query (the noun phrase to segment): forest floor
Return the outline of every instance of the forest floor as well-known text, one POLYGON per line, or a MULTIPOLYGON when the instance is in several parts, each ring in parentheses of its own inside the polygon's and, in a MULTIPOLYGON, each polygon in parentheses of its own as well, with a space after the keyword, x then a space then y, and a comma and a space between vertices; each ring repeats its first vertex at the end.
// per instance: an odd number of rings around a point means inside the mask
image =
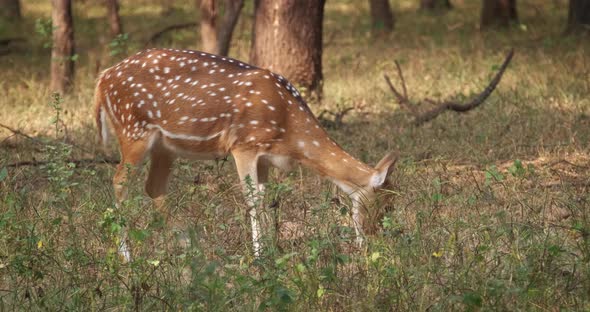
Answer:
MULTIPOLYGON (((313 112, 338 112, 349 106, 355 107, 338 127, 324 113, 327 130, 348 152, 373 165, 391 149, 401 154, 392 177, 392 186, 375 207, 385 212, 379 233, 368 238, 365 247, 355 246, 349 213, 350 202, 332 185, 305 168, 286 174, 273 172, 263 213, 265 251, 259 259, 253 257, 248 219, 233 162, 177 161, 167 202, 172 214, 171 224, 165 227, 143 190, 144 174, 130 182, 130 198, 116 210, 111 182, 115 166, 108 161, 72 162, 83 159, 118 159, 116 141, 105 154, 97 145, 92 99, 97 70, 124 58, 125 53, 105 57, 126 47, 129 54, 143 48, 151 35, 164 27, 196 18, 191 2, 165 10, 149 1, 122 1, 122 21, 130 39, 109 45, 104 11, 92 2, 74 3, 77 59, 74 92, 56 101, 47 89, 50 57, 42 21, 48 20, 49 1, 23 1, 24 20, 21 26, 0 25, 0 37, 19 37, 0 58, 0 123, 21 132, 0 128, 0 310, 270 310, 320 311, 529 310, 590 310, 590 42, 587 37, 563 34, 567 16, 567 1, 519 0, 521 24, 506 29, 478 30, 479 1, 456 1, 453 11, 437 14, 419 12, 416 1, 395 1, 396 29, 389 37, 373 38, 369 32, 369 14, 363 1, 326 1, 323 62, 324 80, 323 103, 310 103, 313 112), (468 99, 485 86, 511 47, 516 53, 498 88, 482 106, 466 114, 446 113, 421 126, 415 126, 410 115, 399 107, 382 77, 386 72, 399 87, 394 60, 400 63, 411 100, 468 99), (127 226, 135 257, 126 264, 116 256, 117 232, 127 226), (33 165, 12 165, 29 160, 33 165)), ((248 4, 237 28, 230 56, 246 60, 250 46, 252 7, 248 4)), ((199 49, 199 38, 196 28, 169 33, 151 46, 199 49)))

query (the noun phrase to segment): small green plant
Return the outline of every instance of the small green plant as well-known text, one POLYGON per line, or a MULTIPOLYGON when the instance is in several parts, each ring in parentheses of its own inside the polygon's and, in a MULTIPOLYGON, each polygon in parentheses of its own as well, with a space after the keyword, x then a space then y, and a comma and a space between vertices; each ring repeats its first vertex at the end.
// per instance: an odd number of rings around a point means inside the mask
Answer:
POLYGON ((75 164, 69 161, 72 151, 72 146, 65 142, 65 137, 60 137, 64 131, 63 121, 61 119, 61 114, 62 110, 61 105, 63 101, 59 93, 54 93, 51 98, 50 105, 54 110, 55 114, 51 119, 50 123, 55 127, 55 140, 49 141, 44 145, 44 151, 49 161, 42 167, 46 172, 52 188, 56 201, 65 202, 68 196, 70 196, 72 190, 78 183, 71 179, 74 173, 75 164))
POLYGON ((128 48, 129 36, 127 33, 117 35, 109 44, 109 48, 110 50, 109 54, 112 56, 122 55, 126 55, 127 53, 128 48))
POLYGON ((443 194, 442 193, 442 184, 443 184, 440 179, 440 178, 436 177, 432 182, 433 188, 434 186, 434 191, 432 195, 431 194, 431 199, 432 203, 436 204, 441 202, 444 198, 443 194))
POLYGON ((516 159, 512 165, 508 168, 508 171, 512 176, 517 177, 522 177, 526 173, 526 169, 523 166, 521 161, 517 159, 516 159))
POLYGON ((504 176, 495 165, 489 166, 485 173, 485 183, 486 185, 490 185, 495 182, 500 182, 504 180, 504 176))
POLYGON ((4 181, 8 176, 8 172, 6 167, 2 167, 2 169, 0 169, 0 182, 4 181))
POLYGON ((508 171, 513 177, 522 178, 532 175, 535 173, 535 168, 533 164, 529 164, 525 167, 519 159, 516 159, 510 167, 508 167, 508 171))
POLYGON ((51 48, 52 46, 52 34, 54 27, 50 18, 45 19, 41 18, 40 18, 35 21, 35 31, 38 36, 39 36, 41 41, 44 48, 51 48))
POLYGON ((63 98, 57 93, 52 93, 50 104, 56 114, 51 118, 51 123, 55 128, 55 140, 48 141, 44 147, 44 151, 47 156, 47 163, 41 168, 46 172, 50 187, 52 198, 47 202, 56 208, 61 208, 63 213, 61 217, 54 218, 53 226, 60 226, 62 219, 66 219, 71 241, 66 250, 66 256, 77 261, 81 260, 80 255, 84 254, 81 250, 75 224, 76 214, 73 207, 75 189, 79 184, 73 177, 77 166, 70 160, 72 152, 72 146, 65 142, 64 129, 64 124, 61 118, 63 98))

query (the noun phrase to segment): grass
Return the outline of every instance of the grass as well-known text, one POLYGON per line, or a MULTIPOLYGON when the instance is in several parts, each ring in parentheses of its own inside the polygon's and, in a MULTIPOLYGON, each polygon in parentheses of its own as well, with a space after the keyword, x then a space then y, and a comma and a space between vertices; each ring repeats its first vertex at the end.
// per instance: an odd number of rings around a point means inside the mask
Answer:
MULTIPOLYGON (((113 165, 74 166, 67 159, 91 158, 102 154, 97 148, 91 101, 98 59, 105 66, 124 57, 106 58, 108 42, 102 9, 91 2, 76 3, 77 77, 73 92, 62 100, 53 99, 48 91, 49 53, 34 31, 35 19, 48 18, 49 4, 41 0, 22 1, 25 18, 21 26, 0 26, 2 36, 26 36, 26 43, 12 47, 17 51, 1 58, 0 121, 35 137, 31 140, 0 129, 0 310, 329 310, 333 311, 512 310, 590 310, 590 216, 589 212, 590 74, 589 46, 586 36, 562 37, 567 13, 565 0, 541 4, 533 0, 519 1, 521 25, 508 30, 478 31, 478 1, 456 1, 456 9, 442 16, 418 12, 415 1, 399 1, 394 4, 397 21, 395 33, 377 40, 369 35, 368 11, 363 2, 330 0, 326 5, 324 61, 324 101, 312 107, 317 112, 355 105, 358 109, 344 118, 344 126, 327 130, 352 154, 373 165, 389 150, 398 150, 402 157, 392 178, 393 189, 380 200, 379 208, 386 210, 380 233, 368 239, 363 249, 355 246, 349 215, 349 203, 327 182, 303 168, 289 174, 273 174, 263 214, 265 250, 261 258, 253 259, 246 208, 232 161, 216 163, 180 160, 175 168, 168 204, 172 212, 171 225, 165 226, 142 190, 143 176, 130 182, 131 194, 121 209, 115 209, 111 182, 113 165), (383 71, 395 76, 394 59, 401 62, 411 98, 464 98, 482 89, 510 46, 517 54, 500 85, 483 106, 465 115, 447 113, 421 127, 412 126, 410 115, 399 109, 382 78, 383 71), (130 263, 122 263, 116 255, 117 233, 126 225, 137 257, 130 263), (44 166, 5 167, 22 160, 48 161, 44 166)), ((193 20, 192 5, 177 3, 165 16, 158 2, 123 2, 122 13, 130 52, 140 49, 150 34, 169 24, 193 20)), ((231 56, 247 59, 250 35, 251 13, 239 21, 231 56)), ((168 35, 157 46, 198 48, 197 31, 187 30, 168 35)), ((108 155, 115 155, 116 145, 113 141, 108 155)))

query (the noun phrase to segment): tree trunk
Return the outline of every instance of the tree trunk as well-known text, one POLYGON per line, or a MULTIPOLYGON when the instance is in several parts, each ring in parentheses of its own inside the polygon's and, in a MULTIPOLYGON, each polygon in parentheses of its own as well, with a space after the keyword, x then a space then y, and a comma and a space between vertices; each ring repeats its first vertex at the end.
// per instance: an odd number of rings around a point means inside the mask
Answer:
POLYGON ((393 29, 395 20, 388 0, 369 0, 370 6, 371 20, 371 27, 373 34, 377 34, 375 35, 390 33, 393 29))
POLYGON ((423 10, 428 10, 447 9, 452 9, 452 5, 449 0, 421 0, 420 7, 423 10))
POLYGON ((573 32, 585 29, 590 31, 590 0, 570 0, 569 5, 568 23, 566 31, 569 32, 573 32))
POLYGON ((109 22, 110 28, 111 37, 115 37, 123 32, 122 29, 120 17, 119 12, 119 5, 118 0, 104 0, 107 8, 107 14, 109 22))
POLYGON ((483 0, 482 10, 481 15, 481 29, 494 25, 503 26, 509 26, 511 22, 518 22, 518 18, 516 6, 516 0, 483 0))
POLYGON ((52 91, 58 92, 63 94, 73 82, 74 66, 74 33, 71 10, 71 0, 52 0, 53 44, 51 58, 51 82, 50 87, 52 91))
POLYGON ((169 16, 174 12, 174 1, 168 0, 159 0, 160 10, 160 15, 164 17, 169 16))
POLYGON ((218 36, 217 50, 217 54, 227 56, 229 52, 232 35, 244 4, 244 0, 225 0, 224 13, 221 24, 219 25, 218 36))
POLYGON ((255 19, 250 58, 250 62, 262 68, 267 68, 284 76, 292 82, 305 88, 319 97, 321 93, 322 69, 322 24, 325 0, 255 0, 255 19))
POLYGON ((21 18, 20 4, 19 0, 0 0, 0 18, 4 19, 13 20, 20 20, 21 18))
POLYGON ((221 8, 217 4, 217 0, 196 0, 200 2, 200 13, 201 17, 200 24, 201 30, 202 50, 208 52, 220 55, 228 55, 233 32, 243 6, 245 0, 224 0, 221 8), (220 10, 223 9, 223 16, 221 16, 221 23, 217 24, 220 10))
POLYGON ((196 0, 200 2, 200 27, 202 44, 201 46, 201 50, 207 52, 217 54, 217 42, 218 42, 216 26, 217 22, 217 15, 216 0, 196 0))

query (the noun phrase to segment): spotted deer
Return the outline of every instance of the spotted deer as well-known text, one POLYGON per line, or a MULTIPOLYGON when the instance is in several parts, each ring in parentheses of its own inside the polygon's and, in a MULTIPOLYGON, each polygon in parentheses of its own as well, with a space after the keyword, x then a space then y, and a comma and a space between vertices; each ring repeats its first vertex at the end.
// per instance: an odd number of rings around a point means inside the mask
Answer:
MULTIPOLYGON (((147 194, 156 201, 156 206, 162 209, 173 162, 178 157, 197 159, 219 159, 231 154, 235 161, 239 177, 244 189, 251 219, 253 248, 255 255, 260 253, 260 230, 257 218, 257 196, 263 193, 270 166, 289 171, 295 162, 310 168, 329 179, 350 196, 353 204, 352 217, 358 242, 362 242, 365 211, 374 197, 376 191, 383 186, 394 165, 396 157, 391 153, 384 157, 373 169, 349 154, 330 138, 296 89, 282 76, 234 59, 192 50, 152 49, 140 52, 105 70, 99 77, 95 92, 96 121, 102 143, 107 144, 107 119, 119 141, 121 160, 113 179, 116 199, 119 203, 125 199, 128 168, 137 168, 148 155, 152 159, 145 187, 147 194), (247 192, 247 183, 251 183, 257 192, 247 192)), ((123 243, 119 251, 127 260, 131 255, 123 243)))

